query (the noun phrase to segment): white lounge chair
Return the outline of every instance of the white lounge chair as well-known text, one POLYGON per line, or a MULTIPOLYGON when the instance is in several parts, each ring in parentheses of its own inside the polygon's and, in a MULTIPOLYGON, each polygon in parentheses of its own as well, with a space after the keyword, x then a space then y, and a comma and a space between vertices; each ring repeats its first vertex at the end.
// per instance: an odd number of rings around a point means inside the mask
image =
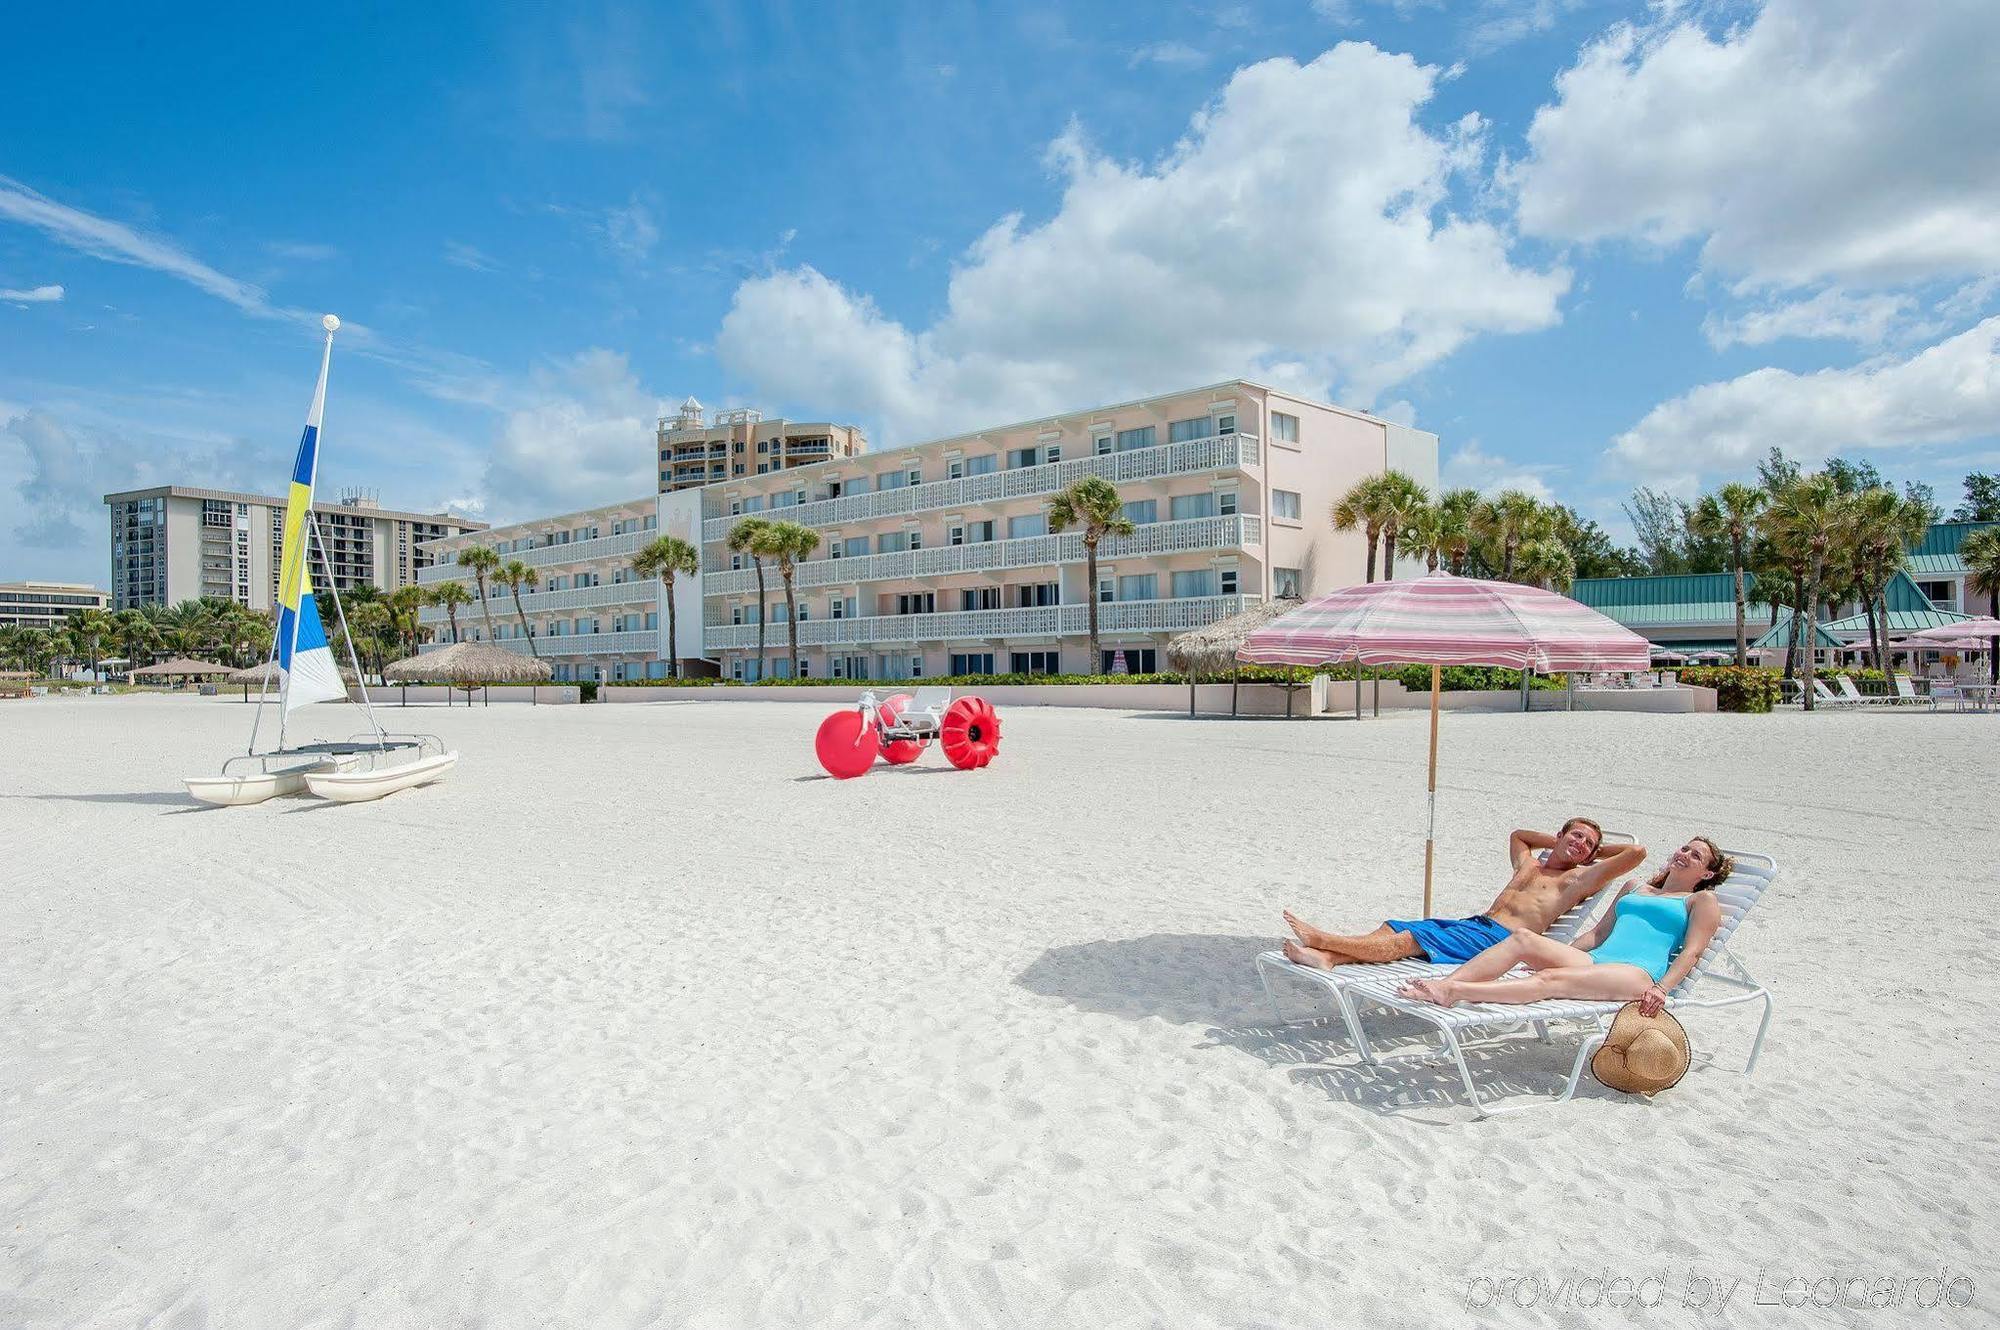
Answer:
POLYGON ((1855 700, 1847 697, 1836 691, 1826 683, 1824 679, 1816 676, 1813 681, 1814 701, 1816 706, 1831 709, 1851 709, 1855 700))
POLYGON ((1842 701, 1857 704, 1870 704, 1893 705, 1897 703, 1897 699, 1891 695, 1865 695, 1859 692, 1851 676, 1843 674, 1839 676, 1840 696, 1842 701))
POLYGON ((1898 703, 1924 707, 1931 710, 1936 710, 1936 697, 1917 692, 1912 681, 1908 676, 1897 674, 1892 676, 1895 698, 1898 703))
MULTIPOLYGON (((1441 1050, 1427 1049, 1375 1059, 1379 1062, 1434 1059, 1440 1051, 1454 1061, 1472 1106, 1483 1117, 1570 1100, 1591 1057, 1600 1046, 1621 1003, 1560 999, 1518 1005, 1470 1004, 1447 1008, 1396 994, 1403 980, 1386 977, 1353 985, 1342 995, 1350 1006, 1370 1000, 1434 1026, 1443 1040, 1441 1050), (1462 1052, 1461 1033, 1500 1033, 1531 1024, 1543 1032, 1550 1023, 1592 1021, 1596 1028, 1580 1047, 1567 1083, 1558 1095, 1526 1104, 1497 1105, 1481 1096, 1462 1052)), ((1678 1014, 1762 1001, 1763 1010, 1743 1072, 1753 1072, 1772 1015, 1772 996, 1729 951, 1728 943, 1747 912, 1759 901, 1777 874, 1777 865, 1767 855, 1727 850, 1736 863, 1730 878, 1716 888, 1724 920, 1694 969, 1669 995, 1668 1009, 1678 1014)))
MULTIPOLYGON (((1276 974, 1325 988, 1334 1001, 1356 1050, 1365 1062, 1376 1062, 1349 990, 1373 980, 1391 981, 1391 987, 1412 979, 1438 977, 1456 968, 1456 963, 1440 963, 1418 958, 1378 964, 1353 964, 1324 969, 1298 965, 1286 958, 1281 949, 1259 953, 1255 960, 1258 975, 1279 1026, 1289 1023, 1270 980, 1276 974)), ((1604 892, 1600 891, 1560 916, 1545 932, 1556 941, 1569 942, 1580 932, 1604 892)), ((1635 838, 1628 832, 1606 831, 1603 838, 1606 844, 1631 844, 1635 838)))

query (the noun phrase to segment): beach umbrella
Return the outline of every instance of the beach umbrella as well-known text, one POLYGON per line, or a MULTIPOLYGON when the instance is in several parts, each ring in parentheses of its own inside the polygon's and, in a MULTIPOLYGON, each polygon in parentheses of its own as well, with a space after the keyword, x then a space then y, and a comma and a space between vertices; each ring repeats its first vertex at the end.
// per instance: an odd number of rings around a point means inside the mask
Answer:
MULTIPOLYGON (((1240 612, 1201 628, 1176 635, 1166 645, 1168 663, 1175 669, 1187 674, 1190 691, 1190 716, 1195 715, 1195 681, 1198 674, 1216 674, 1225 669, 1240 670, 1237 655, 1251 632, 1299 606, 1302 602, 1295 598, 1276 598, 1259 602, 1240 612)), ((1232 679, 1232 716, 1236 713, 1235 683, 1232 679)))
POLYGON ((1463 578, 1438 571, 1417 579, 1350 586, 1310 601, 1251 634, 1237 658, 1251 663, 1313 665, 1352 661, 1364 664, 1430 664, 1431 680, 1424 913, 1430 915, 1433 875, 1440 674, 1443 665, 1478 665, 1557 672, 1591 671, 1634 672, 1646 669, 1651 648, 1647 640, 1605 616, 1565 596, 1531 585, 1463 578))
POLYGON ((536 683, 549 681, 554 674, 548 664, 524 654, 486 643, 476 641, 459 643, 391 663, 382 670, 384 680, 402 682, 432 682, 449 684, 536 683))
POLYGON ((1913 632, 1906 640, 1912 644, 1925 643, 1924 649, 1939 649, 1928 644, 1935 642, 1946 643, 1961 650, 1989 650, 1990 676, 1996 683, 2000 683, 2000 618, 1978 617, 1953 622, 1913 632))
POLYGON ((232 673, 231 667, 215 663, 180 657, 175 657, 159 664, 135 669, 130 672, 133 677, 155 675, 165 678, 205 677, 232 673))
POLYGON ((1689 658, 1684 654, 1665 646, 1648 642, 1649 654, 1652 659, 1668 663, 1680 663, 1685 661, 1689 658))

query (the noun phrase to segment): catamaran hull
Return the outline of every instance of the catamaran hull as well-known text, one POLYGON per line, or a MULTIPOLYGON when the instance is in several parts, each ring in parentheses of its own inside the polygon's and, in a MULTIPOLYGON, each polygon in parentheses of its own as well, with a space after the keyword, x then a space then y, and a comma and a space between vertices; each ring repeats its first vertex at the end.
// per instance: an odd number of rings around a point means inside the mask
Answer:
POLYGON ((311 767, 299 767, 279 772, 183 778, 188 793, 198 801, 217 806, 244 806, 258 804, 273 798, 300 794, 306 790, 308 775, 323 772, 329 774, 350 770, 357 764, 355 759, 345 756, 311 767))
POLYGON ((458 753, 451 751, 398 766, 362 771, 324 773, 316 771, 305 773, 305 782, 310 793, 333 802, 348 803, 376 800, 397 791, 433 782, 442 778, 456 765, 458 753))

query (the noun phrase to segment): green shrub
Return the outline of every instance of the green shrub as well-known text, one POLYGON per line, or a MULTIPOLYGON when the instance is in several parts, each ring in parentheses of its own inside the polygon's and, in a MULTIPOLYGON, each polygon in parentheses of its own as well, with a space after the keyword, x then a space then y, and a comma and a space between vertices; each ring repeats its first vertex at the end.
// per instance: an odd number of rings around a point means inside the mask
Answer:
POLYGON ((1745 713, 1769 713, 1780 697, 1782 677, 1778 671, 1753 667, 1717 666, 1693 666, 1680 669, 1677 674, 1680 683, 1714 689, 1717 694, 1718 711, 1745 713))
POLYGON ((583 703, 596 702, 600 684, 596 681, 578 681, 576 685, 579 690, 579 701, 583 703))

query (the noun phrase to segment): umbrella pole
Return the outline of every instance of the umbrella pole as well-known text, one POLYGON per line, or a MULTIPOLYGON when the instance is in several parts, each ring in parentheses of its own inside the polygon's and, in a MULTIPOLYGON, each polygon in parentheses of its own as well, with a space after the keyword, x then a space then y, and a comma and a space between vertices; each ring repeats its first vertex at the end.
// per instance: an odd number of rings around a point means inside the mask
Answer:
POLYGON ((1423 917, 1428 918, 1432 912, 1437 752, 1440 698, 1440 665, 1433 663, 1431 673, 1430 722, 1428 768, 1428 799, 1424 883, 1423 917))

